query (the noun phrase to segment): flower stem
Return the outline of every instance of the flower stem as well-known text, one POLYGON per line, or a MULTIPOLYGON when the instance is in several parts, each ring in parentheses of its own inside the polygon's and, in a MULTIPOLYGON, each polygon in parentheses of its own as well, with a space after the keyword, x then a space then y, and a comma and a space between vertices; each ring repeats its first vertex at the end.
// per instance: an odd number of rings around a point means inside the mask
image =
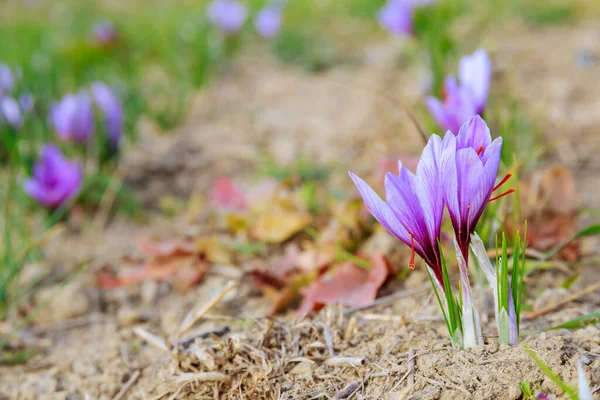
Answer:
POLYGON ((482 344, 483 344, 479 315, 473 302, 470 285, 468 268, 466 260, 468 259, 468 250, 466 251, 466 255, 462 252, 456 240, 454 240, 460 275, 460 282, 462 299, 462 322, 464 342, 464 347, 467 348, 482 344))

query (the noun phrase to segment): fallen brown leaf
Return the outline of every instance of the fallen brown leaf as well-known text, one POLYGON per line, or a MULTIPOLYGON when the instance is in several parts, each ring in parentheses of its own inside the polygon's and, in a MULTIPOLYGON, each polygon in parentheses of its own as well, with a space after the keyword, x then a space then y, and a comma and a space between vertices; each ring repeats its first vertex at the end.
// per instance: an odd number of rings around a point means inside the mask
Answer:
MULTIPOLYGON (((577 232, 577 217, 580 198, 576 188, 574 177, 564 165, 557 165, 539 169, 532 172, 520 183, 520 191, 522 219, 527 220, 528 230, 527 241, 530 248, 543 251, 550 249, 577 232)), ((576 261, 579 257, 579 245, 578 241, 574 241, 561 250, 560 255, 568 261, 576 261)))
POLYGON ((142 238, 137 238, 137 244, 142 250, 149 255, 157 257, 170 257, 182 255, 188 255, 195 252, 195 247, 193 243, 186 241, 170 239, 152 242, 142 238))
POLYGON ((209 265, 204 259, 192 243, 186 241, 166 240, 155 242, 149 242, 139 238, 138 243, 142 250, 152 257, 151 261, 124 271, 112 272, 105 267, 96 274, 96 286, 107 289, 130 285, 147 280, 159 280, 172 279, 176 287, 181 290, 185 290, 201 281, 208 269, 209 265))
POLYGON ((374 300, 379 289, 389 276, 390 268, 385 257, 381 255, 372 255, 364 259, 372 265, 370 270, 363 269, 350 262, 346 262, 337 266, 317 279, 310 285, 302 289, 301 293, 304 297, 297 313, 300 318, 304 318, 313 311, 317 310, 327 304, 341 304, 352 307, 368 304, 374 300))
POLYGON ((223 245, 224 238, 218 235, 210 235, 196 238, 195 241, 196 250, 203 255, 203 258, 212 263, 219 264, 231 264, 232 254, 230 250, 223 245))
POLYGON ((258 240, 270 243, 280 243, 285 241, 295 234, 299 232, 311 223, 311 216, 300 212, 281 210, 276 211, 276 212, 260 215, 252 228, 252 236, 258 240))

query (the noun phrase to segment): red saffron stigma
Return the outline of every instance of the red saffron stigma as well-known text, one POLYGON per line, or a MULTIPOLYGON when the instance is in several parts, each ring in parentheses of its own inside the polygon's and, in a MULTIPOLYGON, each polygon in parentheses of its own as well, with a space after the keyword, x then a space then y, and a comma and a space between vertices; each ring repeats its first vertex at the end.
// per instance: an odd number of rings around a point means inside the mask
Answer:
POLYGON ((507 173, 505 177, 493 188, 493 191, 495 191, 503 185, 506 181, 512 177, 512 175, 511 173, 507 173))
POLYGON ((411 237, 411 257, 408 266, 412 269, 416 268, 415 267, 415 255, 414 238, 412 234, 411 237))
POLYGON ((489 202, 491 202, 499 199, 505 196, 515 192, 515 190, 516 189, 512 188, 503 193, 490 199, 489 202))
POLYGON ((484 149, 485 148, 481 145, 477 151, 477 155, 481 155, 483 153, 484 149))

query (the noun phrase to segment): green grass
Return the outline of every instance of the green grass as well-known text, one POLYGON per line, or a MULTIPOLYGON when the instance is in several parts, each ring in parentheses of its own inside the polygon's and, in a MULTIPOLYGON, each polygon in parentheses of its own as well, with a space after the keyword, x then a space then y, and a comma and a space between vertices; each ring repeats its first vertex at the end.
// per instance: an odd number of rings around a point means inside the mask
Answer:
POLYGON ((547 25, 564 24, 573 21, 576 17, 576 10, 571 2, 553 3, 545 1, 535 1, 524 6, 522 13, 524 20, 528 23, 536 25, 547 25))

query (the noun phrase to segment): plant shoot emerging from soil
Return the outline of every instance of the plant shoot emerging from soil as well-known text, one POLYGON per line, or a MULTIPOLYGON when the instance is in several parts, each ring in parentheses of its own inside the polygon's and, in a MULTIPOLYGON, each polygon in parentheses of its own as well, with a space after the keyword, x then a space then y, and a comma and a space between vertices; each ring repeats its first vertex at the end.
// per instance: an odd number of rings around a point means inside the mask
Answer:
MULTIPOLYGON (((491 194, 505 183, 510 174, 495 185, 500 159, 502 137, 492 141, 490 132, 484 120, 477 115, 473 117, 462 126, 456 135, 450 131, 442 138, 437 135, 432 135, 422 154, 415 175, 399 164, 399 177, 387 172, 385 183, 386 199, 385 203, 362 179, 349 172, 367 207, 376 219, 390 232, 411 248, 412 255, 408 266, 415 267, 414 253, 421 255, 433 277, 432 282, 444 314, 453 343, 463 347, 470 347, 483 343, 479 318, 471 293, 468 268, 469 248, 477 223, 488 203, 512 193, 514 188, 496 196, 491 194), (455 249, 460 273, 460 296, 454 296, 448 277, 448 272, 442 252, 441 224, 444 207, 448 209, 454 232, 455 249)), ((497 312, 499 317, 506 315, 510 322, 501 324, 510 326, 510 339, 501 336, 501 342, 518 343, 518 317, 515 313, 519 302, 522 278, 522 266, 517 243, 513 273, 517 276, 512 285, 508 277, 507 258, 497 264, 503 267, 497 273, 497 312)), ((476 248, 485 255, 485 249, 476 248)), ((483 268, 492 269, 486 264, 483 268)))

